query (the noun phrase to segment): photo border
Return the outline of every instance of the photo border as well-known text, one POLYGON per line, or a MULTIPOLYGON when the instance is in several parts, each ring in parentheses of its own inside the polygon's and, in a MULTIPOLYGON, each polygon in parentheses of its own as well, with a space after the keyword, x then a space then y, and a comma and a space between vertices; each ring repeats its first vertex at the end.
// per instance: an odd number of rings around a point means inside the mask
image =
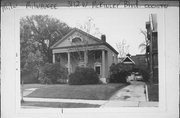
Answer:
MULTIPOLYGON (((28 109, 23 110, 19 109, 20 101, 19 102, 20 94, 20 81, 20 52, 19 48, 20 46, 20 42, 19 44, 20 39, 19 16, 18 9, 10 11, 7 12, 1 15, 2 19, 1 23, 4 23, 5 19, 2 18, 10 17, 7 15, 13 15, 12 19, 9 21, 11 25, 6 24, 8 23, 2 24, 2 26, 8 26, 7 28, 3 27, 2 28, 2 82, 2 109, 3 115, 21 117, 29 117, 28 115, 33 116, 31 117, 36 117, 38 111, 38 113, 42 114, 37 116, 41 116, 46 117, 48 113, 49 114, 56 118, 64 115, 66 117, 70 113, 72 113, 78 115, 77 113, 82 113, 82 111, 85 116, 88 113, 93 113, 89 115, 95 115, 94 113, 97 113, 96 115, 103 115, 98 113, 104 113, 104 116, 115 115, 113 114, 120 115, 124 115, 128 117, 134 116, 132 115, 126 115, 129 113, 133 113, 137 115, 137 116, 141 116, 141 112, 145 115, 151 114, 151 115, 155 114, 161 116, 166 113, 168 112, 169 105, 168 104, 169 99, 167 99, 168 95, 167 90, 169 90, 169 84, 167 80, 167 71, 168 69, 167 60, 169 52, 167 54, 167 45, 169 37, 166 33, 167 33, 167 16, 166 12, 170 9, 170 11, 175 8, 167 8, 168 9, 162 9, 161 14, 157 14, 158 18, 158 51, 162 53, 158 53, 159 69, 159 100, 159 105, 158 109, 146 108, 124 108, 126 107, 120 108, 90 108, 86 109, 82 108, 76 108, 75 112, 74 109, 64 109, 62 114, 62 110, 56 109, 58 110, 52 110, 52 108, 48 108, 45 114, 44 108, 43 110, 37 109, 29 111, 28 109), (10 79, 7 77, 13 77, 14 74, 15 76, 15 80, 13 80, 11 84, 15 91, 16 92, 9 96, 17 98, 9 103, 15 103, 11 109, 11 111, 13 111, 11 115, 6 113, 8 112, 7 109, 8 109, 7 105, 5 110, 3 109, 8 101, 4 99, 9 95, 3 93, 8 89, 8 92, 10 92, 9 87, 11 87, 10 85, 5 87, 5 83, 6 85, 8 81, 3 79, 10 79), (5 42, 6 37, 8 39, 14 39, 12 43, 11 40, 8 40, 10 44, 7 46, 9 46, 16 50, 8 49, 5 45, 4 45, 6 41, 5 42), (15 60, 11 61, 10 59, 11 64, 15 66, 6 65, 8 66, 6 68, 4 62, 8 63, 7 62, 9 59, 10 54, 13 54, 11 56, 15 60), (7 69, 11 67, 11 68, 15 67, 13 72, 12 68, 11 71, 11 75, 6 76, 7 72, 8 72, 7 69), (6 56, 4 52, 4 51, 8 51, 12 52, 6 56), (163 17, 163 23, 159 21, 159 17, 163 17), (12 36, 5 36, 9 31, 12 36), (162 80, 161 78, 166 78, 166 79, 162 80), (55 111, 58 111, 56 115, 53 115, 57 112, 55 111), (17 83, 14 86, 13 83, 17 83), (149 111, 145 111, 149 109, 151 110, 149 111), (11 29, 11 30, 6 31, 8 30, 6 29, 11 29), (160 40, 160 39, 164 39, 165 40, 160 40), (96 109, 95 111, 92 109, 96 109), (161 89, 164 88, 164 90, 161 89), (164 28, 159 28, 162 27, 164 28), (109 115, 106 114, 108 113, 109 115), (137 114, 140 113, 139 115, 137 114)), ((178 62, 178 60, 176 60, 176 56, 174 56, 175 58, 174 62, 178 62)), ((148 9, 152 11, 156 9, 148 9)), ((179 67, 174 67, 175 70, 179 67)), ((175 80, 173 81, 178 83, 180 83, 175 80)), ((173 46, 177 47, 177 44, 173 46)), ((173 48, 175 52, 177 50, 173 48)), ((32 10, 35 11, 40 11, 38 10, 32 10)), ((173 88, 176 90, 178 88, 173 88)), ((173 42, 177 41, 177 39, 173 42)), ((177 101, 176 98, 175 101, 177 101)), ((179 37, 174 37, 177 38, 179 37)))

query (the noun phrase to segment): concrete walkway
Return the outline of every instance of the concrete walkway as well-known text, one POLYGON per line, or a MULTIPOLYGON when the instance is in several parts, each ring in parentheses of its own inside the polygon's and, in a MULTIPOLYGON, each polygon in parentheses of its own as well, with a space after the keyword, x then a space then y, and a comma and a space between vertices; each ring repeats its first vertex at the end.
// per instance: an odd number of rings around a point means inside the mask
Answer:
POLYGON ((158 103, 156 102, 149 102, 147 98, 146 91, 146 84, 144 82, 136 81, 132 81, 131 84, 119 90, 110 98, 109 102, 108 102, 101 106, 102 107, 157 107, 158 105, 158 103))
POLYGON ((91 100, 77 99, 60 99, 46 98, 36 98, 24 97, 23 99, 24 101, 35 102, 55 102, 70 103, 80 103, 93 104, 102 105, 108 102, 108 100, 91 100))
POLYGON ((114 94, 116 95, 114 95, 110 98, 111 102, 112 100, 125 101, 146 101, 145 87, 145 83, 144 82, 136 81, 132 81, 131 84, 122 89, 121 89, 114 94))

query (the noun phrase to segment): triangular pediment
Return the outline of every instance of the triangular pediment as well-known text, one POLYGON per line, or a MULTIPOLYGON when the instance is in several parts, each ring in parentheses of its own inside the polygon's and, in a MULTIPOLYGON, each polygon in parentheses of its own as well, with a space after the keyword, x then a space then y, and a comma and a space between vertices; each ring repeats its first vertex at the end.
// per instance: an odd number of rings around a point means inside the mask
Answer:
POLYGON ((54 44, 51 48, 59 48, 64 47, 83 45, 85 45, 98 44, 103 42, 99 39, 83 31, 76 28, 75 28, 71 31, 65 36, 60 40, 54 44))
POLYGON ((127 57, 123 59, 122 63, 127 64, 135 64, 135 63, 131 58, 127 56, 127 57))

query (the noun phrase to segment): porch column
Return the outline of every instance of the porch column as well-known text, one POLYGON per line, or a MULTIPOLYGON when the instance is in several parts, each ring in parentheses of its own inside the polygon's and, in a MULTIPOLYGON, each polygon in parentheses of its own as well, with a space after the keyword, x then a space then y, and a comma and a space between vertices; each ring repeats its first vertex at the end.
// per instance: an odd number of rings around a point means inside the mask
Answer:
POLYGON ((88 58, 87 53, 88 55, 87 51, 84 51, 84 62, 86 67, 88 62, 88 58))
POLYGON ((105 50, 102 50, 102 78, 105 78, 105 50))
POLYGON ((55 53, 53 53, 53 63, 55 63, 55 53))
POLYGON ((70 68, 70 52, 66 53, 68 54, 68 66, 67 64, 68 68, 68 74, 72 73, 69 71, 71 71, 70 68))

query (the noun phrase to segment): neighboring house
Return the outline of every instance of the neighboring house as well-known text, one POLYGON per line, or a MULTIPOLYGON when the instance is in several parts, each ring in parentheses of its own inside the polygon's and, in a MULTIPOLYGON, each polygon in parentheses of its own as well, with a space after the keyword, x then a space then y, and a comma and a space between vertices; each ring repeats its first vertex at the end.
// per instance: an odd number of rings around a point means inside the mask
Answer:
POLYGON ((138 68, 143 70, 147 70, 147 65, 148 67, 146 58, 145 54, 138 54, 136 55, 132 55, 131 58, 133 60, 135 64, 135 68, 138 68))
POLYGON ((133 68, 138 68, 143 70, 147 70, 147 65, 146 58, 144 54, 139 54, 137 55, 127 56, 123 58, 119 58, 118 57, 119 63, 122 63, 128 66, 132 69, 133 68))
POLYGON ((149 56, 150 64, 150 76, 151 80, 155 83, 158 83, 158 38, 157 23, 157 15, 155 14, 150 14, 150 21, 146 22, 147 36, 147 37, 150 42, 149 56))
POLYGON ((106 42, 106 36, 104 35, 101 36, 101 39, 99 39, 79 29, 75 28, 71 31, 65 36, 60 40, 55 43, 51 48, 53 53, 53 63, 58 62, 59 62, 67 67, 69 74, 74 72, 76 68, 76 67, 80 66, 83 67, 87 66, 93 68, 97 73, 103 82, 106 82, 106 80, 110 75, 109 70, 110 66, 114 63, 116 64, 118 60, 117 59, 118 52, 110 45, 106 42))
POLYGON ((135 63, 131 58, 130 56, 126 56, 122 61, 121 63, 126 64, 136 65, 135 64, 135 63))
POLYGON ((126 56, 124 59, 122 59, 121 63, 124 64, 124 68, 129 69, 127 70, 132 70, 134 68, 135 64, 135 63, 131 58, 130 56, 126 56))

